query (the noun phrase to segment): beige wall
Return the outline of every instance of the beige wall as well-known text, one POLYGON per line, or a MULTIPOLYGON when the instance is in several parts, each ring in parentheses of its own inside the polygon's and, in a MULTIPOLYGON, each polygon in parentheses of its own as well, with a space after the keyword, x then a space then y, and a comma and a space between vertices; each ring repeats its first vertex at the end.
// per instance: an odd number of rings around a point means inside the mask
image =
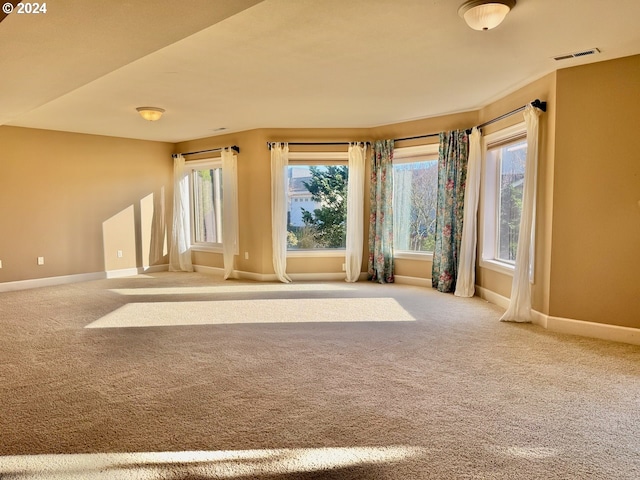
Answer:
MULTIPOLYGON (((238 158, 239 247, 240 255, 236 257, 236 268, 243 272, 265 273, 264 264, 271 261, 271 256, 267 252, 265 242, 270 240, 270 222, 268 231, 265 227, 270 218, 270 186, 269 153, 264 136, 260 130, 237 133, 179 143, 175 147, 175 153, 190 152, 236 145, 240 147, 238 158), (245 261, 244 252, 248 253, 249 259, 245 261)), ((203 252, 194 252, 193 257, 194 264, 211 267, 222 268, 222 254, 203 252)), ((220 155, 216 153, 190 156, 186 157, 187 162, 220 155)))
MULTIPOLYGON (((640 207, 640 175, 638 123, 640 56, 561 70, 546 76, 477 111, 365 129, 262 129, 183 142, 176 145, 0 126, 1 161, 0 192, 0 261, 0 282, 126 268, 166 262, 161 220, 171 207, 171 154, 238 144, 240 256, 236 257, 237 270, 266 275, 273 273, 271 256, 270 167, 269 141, 344 141, 398 138, 469 127, 491 119, 538 98, 547 102, 547 112, 540 117, 540 150, 536 214, 536 270, 533 298, 534 309, 548 315, 609 324, 640 327, 640 207), (36 266, 36 256, 46 257, 46 265, 36 266), (122 259, 114 254, 122 248, 122 259)), ((316 259, 289 258, 289 273, 341 273, 343 258, 329 257, 316 259)), ((510 296, 511 276, 478 267, 476 284, 505 297, 510 296)), ((397 259, 395 274, 430 279, 431 262, 397 259)), ((193 252, 194 264, 222 268, 221 254, 193 252)), ((516 115, 484 128, 485 135, 522 120, 516 115)), ((367 234, 365 230, 363 272, 367 261, 367 234)), ((402 147, 425 142, 421 140, 398 143, 402 147)), ((191 161, 208 155, 187 157, 191 161)), ((437 136, 426 141, 437 142, 437 136)))
MULTIPOLYGON (((540 117, 540 142, 536 212, 536 248, 535 281, 533 288, 533 309, 550 316, 640 328, 640 168, 640 138, 637 134, 640 120, 635 114, 640 104, 640 55, 615 60, 559 70, 488 106, 480 112, 480 123, 488 120, 537 98, 547 101, 547 112, 540 117)), ((478 267, 476 284, 502 296, 510 297, 511 276, 478 267)), ((518 115, 484 128, 485 135, 520 121, 518 115)))
POLYGON ((164 227, 170 211, 172 192, 172 144, 2 126, 0 132, 0 256, 3 267, 0 271, 0 282, 4 282, 124 269, 166 263, 164 227), (37 265, 38 256, 45 256, 45 265, 37 265), (118 257, 117 250, 122 250, 122 257, 118 257))
MULTIPOLYGON (((205 150, 234 145, 241 147, 238 156, 239 234, 239 249, 240 255, 236 257, 236 267, 239 271, 268 275, 273 274, 271 230, 271 195, 270 152, 267 146, 268 142, 278 141, 299 142, 368 140, 369 131, 365 129, 259 129, 250 131, 195 140, 176 144, 175 153, 205 150), (245 252, 250 257, 245 260, 245 252)), ((287 263, 287 273, 341 273, 344 258, 334 257, 309 259, 290 258, 287 263)), ((222 254, 197 252, 194 255, 194 262, 203 266, 222 268, 222 254)), ((324 146, 327 151, 346 150, 346 146, 324 146)), ((186 161, 201 159, 212 155, 189 156, 186 161)), ((291 145, 290 150, 309 150, 309 147, 291 145)), ((365 258, 362 265, 366 265, 365 258)))
MULTIPOLYGON (((398 138, 440 131, 446 129, 466 128, 476 123, 478 118, 477 111, 367 129, 262 129, 183 142, 176 145, 175 152, 189 152, 235 145, 240 147, 238 158, 238 173, 240 254, 236 259, 236 268, 241 271, 262 274, 273 274, 271 250, 270 171, 270 153, 266 143, 276 141, 301 142, 329 142, 369 141, 373 139, 398 138), (246 251, 249 255, 249 260, 243 259, 246 251)), ((343 257, 323 257, 319 258, 288 258, 287 273, 342 273, 343 257)), ((430 278, 432 262, 396 260, 396 275, 430 278)), ((222 254, 194 252, 193 261, 199 265, 222 268, 222 254)), ((368 202, 365 202, 365 235, 363 249, 362 272, 367 271, 368 235, 366 228, 368 217, 368 202)), ((307 150, 346 151, 347 146, 317 146, 309 147, 292 145, 289 150, 307 150)), ((399 142, 397 146, 407 146, 424 143, 424 141, 399 142)), ((368 190, 370 168, 368 161, 364 190, 368 190)), ((188 160, 202 159, 209 155, 188 156, 188 160)), ((427 141, 437 142, 437 137, 427 141)))
POLYGON ((640 327, 640 182, 640 55, 562 70, 557 75, 557 108, 552 265, 551 274, 550 313, 555 316, 623 326, 640 327))

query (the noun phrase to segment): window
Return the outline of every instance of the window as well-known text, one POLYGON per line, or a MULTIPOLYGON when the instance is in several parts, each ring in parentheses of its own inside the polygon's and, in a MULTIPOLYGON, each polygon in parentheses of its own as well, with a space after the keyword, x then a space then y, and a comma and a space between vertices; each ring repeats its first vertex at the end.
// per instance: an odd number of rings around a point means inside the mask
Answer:
POLYGON ((498 210, 497 215, 498 219, 496 237, 496 259, 514 264, 516 255, 522 206, 525 163, 526 162, 526 139, 488 150, 488 155, 495 155, 498 166, 498 197, 497 204, 498 210))
POLYGON ((394 174, 393 196, 394 226, 394 257, 399 258, 415 258, 415 253, 422 254, 423 258, 428 258, 426 254, 432 253, 435 247, 435 226, 438 172, 438 144, 415 147, 398 148, 394 150, 393 170, 394 174))
POLYGON ((192 230, 191 243, 193 247, 204 249, 217 249, 222 247, 222 176, 221 161, 210 161, 203 162, 189 162, 187 165, 192 167, 190 173, 192 224, 192 230))
POLYGON ((347 152, 289 152, 288 179, 287 248, 290 254, 297 252, 301 255, 318 254, 326 255, 333 251, 343 255, 346 243, 347 186, 348 178, 347 152))
POLYGON ((485 147, 484 208, 482 259, 484 266, 494 266, 512 271, 515 264, 522 206, 527 144, 524 123, 485 137, 485 147))
POLYGON ((289 250, 302 249, 344 249, 346 245, 346 219, 348 167, 344 165, 298 165, 289 165, 288 170, 289 187, 288 192, 288 238, 287 245, 289 250))

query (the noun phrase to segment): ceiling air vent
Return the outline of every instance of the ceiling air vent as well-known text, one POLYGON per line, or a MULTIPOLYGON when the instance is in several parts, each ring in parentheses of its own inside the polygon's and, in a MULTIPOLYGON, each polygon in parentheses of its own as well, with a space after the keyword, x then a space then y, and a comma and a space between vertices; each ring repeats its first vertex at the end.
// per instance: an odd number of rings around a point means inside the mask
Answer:
POLYGON ((593 49, 562 55, 553 58, 557 61, 564 60, 572 58, 576 58, 595 54, 600 52, 601 51, 597 48, 593 48, 593 49))

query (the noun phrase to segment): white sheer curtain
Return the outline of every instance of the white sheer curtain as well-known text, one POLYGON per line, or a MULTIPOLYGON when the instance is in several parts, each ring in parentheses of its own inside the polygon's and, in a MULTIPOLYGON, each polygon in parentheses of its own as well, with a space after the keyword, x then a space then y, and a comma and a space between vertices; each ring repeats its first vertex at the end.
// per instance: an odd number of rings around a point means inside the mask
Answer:
POLYGON ((223 149, 221 153, 222 163, 223 216, 222 221, 222 240, 223 246, 224 280, 234 276, 234 258, 238 249, 238 204, 237 181, 237 157, 231 149, 223 149))
POLYGON ((469 154, 464 202, 463 227, 457 278, 454 295, 462 297, 473 297, 475 292, 475 280, 477 233, 477 217, 481 172, 481 133, 475 126, 469 138, 469 154))
POLYGON ((519 231, 515 266, 509 306, 505 314, 501 317, 500 321, 531 322, 531 289, 530 285, 533 281, 532 275, 533 251, 534 244, 533 239, 535 220, 535 211, 537 180, 538 140, 538 129, 540 110, 528 104, 524 111, 524 115, 527 134, 527 148, 522 209, 519 231))
POLYGON ((353 144, 349 146, 348 155, 348 166, 347 207, 346 234, 346 282, 356 282, 359 278, 361 272, 363 249, 363 238, 364 232, 363 221, 364 199, 364 185, 366 145, 353 144))
POLYGON ((189 187, 188 182, 189 178, 185 168, 185 160, 183 156, 179 154, 174 156, 174 183, 173 206, 172 240, 169 255, 169 271, 183 271, 192 272, 193 268, 189 241, 190 233, 189 200, 189 187))
POLYGON ((271 143, 271 193, 272 215, 272 247, 273 265, 276 276, 278 280, 284 283, 288 283, 292 281, 286 273, 287 233, 287 192, 288 180, 287 176, 288 158, 288 144, 271 143))

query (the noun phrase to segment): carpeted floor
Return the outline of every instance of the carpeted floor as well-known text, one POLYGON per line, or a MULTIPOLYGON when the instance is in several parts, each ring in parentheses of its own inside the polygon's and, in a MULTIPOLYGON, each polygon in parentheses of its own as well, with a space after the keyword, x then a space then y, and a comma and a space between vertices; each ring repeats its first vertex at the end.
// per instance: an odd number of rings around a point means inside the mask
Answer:
POLYGON ((499 323, 500 309, 477 298, 462 299, 423 288, 399 285, 328 283, 263 284, 222 280, 202 274, 162 273, 0 294, 0 476, 1 480, 62 479, 385 479, 640 479, 640 347, 551 333, 532 325, 499 323))

